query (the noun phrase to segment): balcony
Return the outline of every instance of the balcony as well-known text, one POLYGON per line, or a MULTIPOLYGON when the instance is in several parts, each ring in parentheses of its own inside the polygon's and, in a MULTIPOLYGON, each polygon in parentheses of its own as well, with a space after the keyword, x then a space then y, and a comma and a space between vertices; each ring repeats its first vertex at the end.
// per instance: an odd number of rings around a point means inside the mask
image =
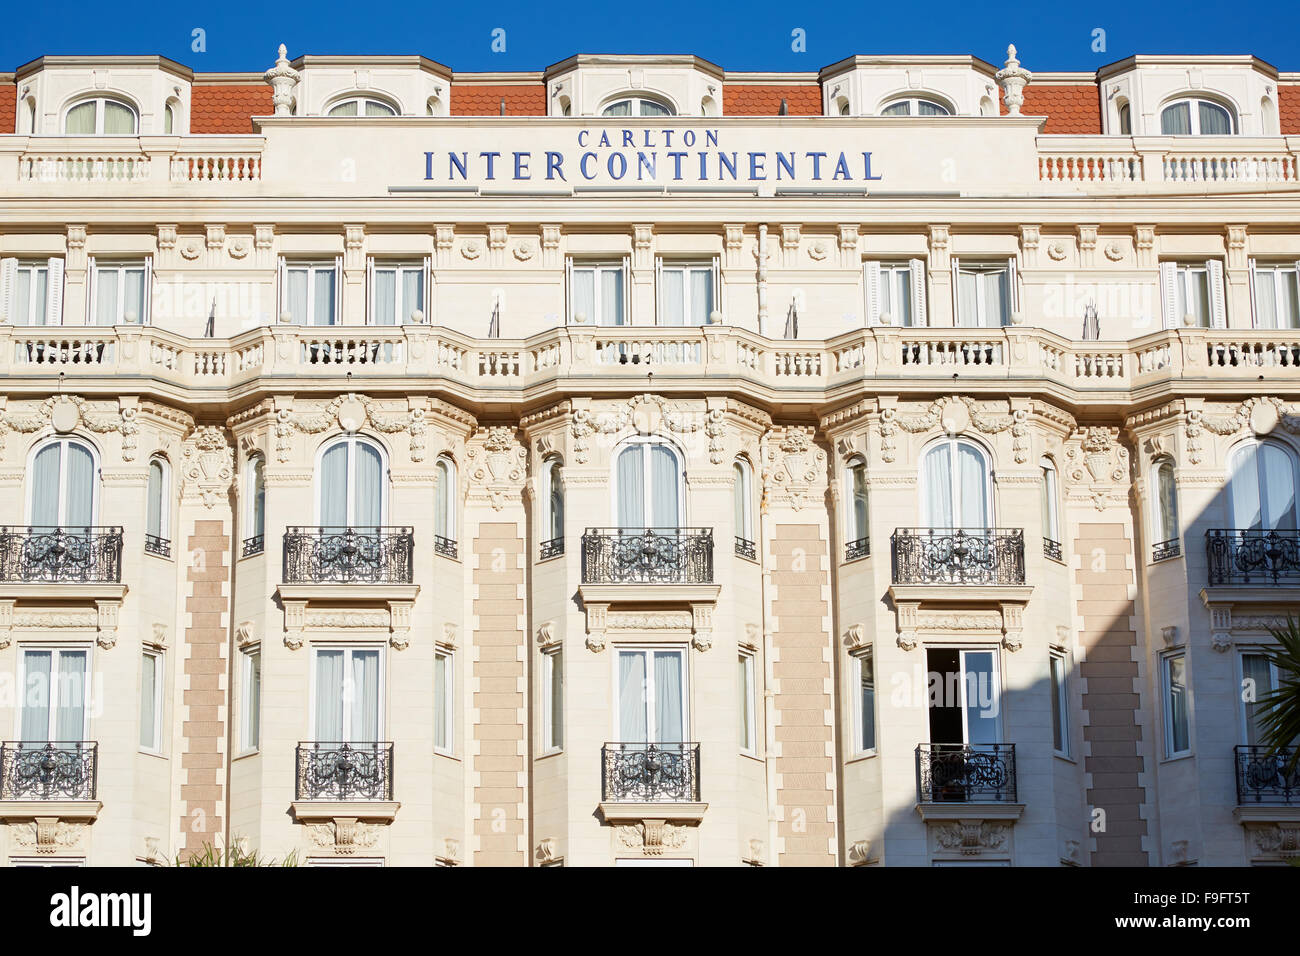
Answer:
POLYGON ((1207 532, 1208 586, 1215 587, 1226 585, 1257 588, 1292 587, 1300 585, 1300 533, 1294 530, 1212 529, 1207 532))
POLYGON ((1241 808, 1258 805, 1300 807, 1300 768, 1290 774, 1286 773, 1286 765, 1295 753, 1296 747, 1281 748, 1275 753, 1270 753, 1270 748, 1262 745, 1239 745, 1234 748, 1237 802, 1241 808))
POLYGON ((297 801, 326 801, 342 803, 362 801, 393 801, 393 744, 389 742, 300 742, 296 749, 296 776, 295 795, 297 801))
POLYGON ((0 742, 0 801, 91 801, 96 799, 97 757, 97 743, 92 741, 42 742, 0 742))
POLYGON ((734 550, 736 555, 751 560, 757 560, 757 552, 756 543, 749 539, 738 536, 734 538, 734 550))
POLYGON ((845 547, 845 561, 847 562, 870 556, 870 541, 868 537, 864 537, 847 543, 845 547))
POLYGON ((700 799, 699 770, 699 743, 670 742, 666 743, 606 743, 602 749, 602 801, 609 803, 697 803, 700 799))
POLYGON ((1152 546, 1152 562, 1158 562, 1182 556, 1181 555, 1181 541, 1178 537, 1164 541, 1158 542, 1152 546))
POLYGON ((408 585, 412 583, 413 529, 409 527, 290 527, 284 535, 284 583, 289 584, 362 584, 408 585))
POLYGON ((563 555, 565 550, 565 546, 564 538, 560 537, 544 541, 539 545, 539 560, 544 560, 563 555))
POLYGON ((989 803, 1012 804, 1016 802, 1015 744, 997 743, 977 745, 939 744, 921 744, 916 751, 918 802, 922 804, 965 803, 989 803))
POLYGON ((145 553, 165 558, 171 557, 171 543, 169 539, 150 534, 145 534, 145 553))
POLYGON ((893 584, 899 585, 1017 586, 1025 584, 1025 556, 1023 529, 991 529, 970 531, 959 529, 900 529, 891 536, 893 584))
POLYGON ((582 537, 582 580, 584 584, 667 584, 690 585, 713 584, 713 528, 588 528, 582 537))
POLYGON ((35 526, 26 528, 0 527, 0 582, 19 584, 71 583, 116 584, 121 583, 121 560, 123 536, 121 527, 70 527, 35 526))

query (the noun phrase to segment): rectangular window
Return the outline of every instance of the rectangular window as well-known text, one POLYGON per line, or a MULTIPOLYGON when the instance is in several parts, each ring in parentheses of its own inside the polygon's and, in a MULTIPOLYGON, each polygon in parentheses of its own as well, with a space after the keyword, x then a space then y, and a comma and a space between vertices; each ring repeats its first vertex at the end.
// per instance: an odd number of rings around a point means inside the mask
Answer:
POLYGON ((1253 258, 1250 262, 1251 288, 1255 328, 1266 329, 1300 329, 1300 285, 1297 280, 1300 275, 1300 263, 1269 264, 1258 263, 1253 258))
POLYGON ((1190 737, 1186 659, 1185 654, 1178 653, 1162 657, 1162 678, 1164 697, 1165 723, 1165 748, 1167 757, 1175 757, 1190 753, 1190 737))
POLYGON ((999 328, 1010 323, 1011 314, 1016 310, 1017 294, 1014 259, 994 264, 978 263, 961 263, 954 257, 953 262, 954 284, 957 307, 957 326, 973 328, 999 328))
POLYGON ((1263 653, 1242 653, 1241 659, 1242 671, 1241 697, 1244 710, 1244 743, 1250 745, 1265 744, 1264 731, 1261 720, 1271 708, 1259 702, 1279 686, 1277 669, 1263 653))
POLYGON ((923 326, 927 324, 925 300, 926 273, 924 260, 913 259, 904 261, 864 261, 864 287, 866 294, 867 325, 873 326, 885 324, 904 327, 923 326))
POLYGON ((1224 292, 1223 265, 1220 260, 1208 260, 1203 262, 1160 262, 1161 302, 1164 328, 1180 328, 1185 326, 1226 328, 1226 310, 1224 292))
POLYGON ((434 655, 434 748, 437 752, 450 755, 453 748, 454 724, 453 720, 454 688, 453 680, 454 668, 451 654, 439 651, 434 655))
POLYGON ((1067 679, 1067 663, 1064 655, 1053 653, 1050 657, 1052 701, 1052 720, 1054 747, 1056 753, 1065 756, 1069 756, 1070 750, 1069 735, 1069 703, 1067 679))
POLYGON ((936 744, 959 744, 974 747, 1001 743, 1000 676, 998 653, 993 649, 963 650, 952 648, 930 648, 927 653, 927 664, 931 679, 929 707, 930 742, 936 744))
POLYGON ((241 683, 242 691, 240 733, 241 753, 247 753, 258 750, 260 746, 260 720, 261 662, 259 649, 242 652, 241 659, 241 683))
POLYGON ((413 312, 427 313, 426 296, 428 265, 423 262, 399 262, 370 260, 370 305, 369 324, 381 326, 398 326, 413 321, 413 312))
POLYGON ((314 682, 314 741, 324 743, 375 743, 381 741, 381 650, 349 647, 345 648, 318 648, 314 650, 313 678, 314 682))
POLYGON ((6 258, 0 260, 0 320, 19 326, 60 325, 62 320, 63 259, 58 258, 34 261, 6 258))
POLYGON ((562 650, 556 649, 542 654, 544 691, 543 698, 543 750, 547 752, 557 751, 563 748, 563 669, 562 650))
POLYGON ((619 651, 616 660, 617 674, 619 742, 627 743, 679 743, 687 741, 685 653, 680 649, 625 649, 619 651))
POLYGON ((876 742, 875 687, 874 678, 874 656, 870 651, 853 656, 855 680, 856 714, 855 750, 860 753, 876 751, 876 742))
POLYGON ((571 324, 602 325, 612 326, 629 324, 626 316, 625 291, 627 280, 627 261, 611 263, 576 262, 569 260, 569 318, 571 324))
POLYGON ((741 653, 738 657, 739 719, 739 746, 741 751, 748 754, 756 754, 755 708, 754 655, 741 653))
POLYGON ((104 326, 148 324, 152 267, 149 257, 142 261, 111 263, 96 262, 92 257, 90 271, 93 290, 89 299, 92 311, 90 324, 104 326))
POLYGON ((658 324, 664 326, 701 326, 707 324, 709 316, 716 307, 718 274, 716 261, 709 263, 676 263, 660 260, 658 264, 658 324))
POLYGON ((22 742, 79 742, 87 739, 89 688, 88 672, 89 650, 84 648, 47 648, 26 648, 22 651, 20 689, 22 693, 19 736, 22 742))
POLYGON ((162 748, 163 673, 161 653, 145 650, 142 655, 139 746, 141 750, 151 753, 160 753, 162 748))
POLYGON ((339 324, 340 320, 338 287, 342 261, 293 261, 281 259, 281 312, 287 312, 292 323, 300 325, 327 326, 339 324))

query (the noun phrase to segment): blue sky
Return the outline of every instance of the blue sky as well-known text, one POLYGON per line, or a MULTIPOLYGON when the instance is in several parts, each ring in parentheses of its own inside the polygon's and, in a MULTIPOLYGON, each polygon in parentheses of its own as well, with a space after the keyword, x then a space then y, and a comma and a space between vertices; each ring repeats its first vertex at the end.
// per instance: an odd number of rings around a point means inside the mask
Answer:
POLYGON ((970 53, 1000 65, 1008 42, 1017 43, 1024 66, 1032 70, 1090 70, 1134 53, 1254 53, 1283 70, 1300 70, 1300 5, 1291 0, 1268 4, 1250 16, 1246 6, 1199 0, 1157 3, 1011 3, 932 2, 811 4, 757 0, 747 4, 670 0, 648 3, 563 4, 552 2, 398 2, 379 0, 282 3, 94 3, 66 0, 61 3, 28 3, 0 35, 0 70, 8 70, 46 53, 160 53, 201 71, 263 70, 273 62, 276 46, 285 41, 292 57, 302 53, 419 53, 463 71, 540 69, 573 53, 695 53, 732 70, 812 71, 853 53, 970 53), (505 29, 505 52, 492 52, 492 30, 505 29), (792 30, 805 30, 806 52, 792 51, 792 30), (192 30, 205 30, 205 52, 192 50, 192 30), (1104 50, 1094 51, 1096 29, 1104 30, 1104 50))

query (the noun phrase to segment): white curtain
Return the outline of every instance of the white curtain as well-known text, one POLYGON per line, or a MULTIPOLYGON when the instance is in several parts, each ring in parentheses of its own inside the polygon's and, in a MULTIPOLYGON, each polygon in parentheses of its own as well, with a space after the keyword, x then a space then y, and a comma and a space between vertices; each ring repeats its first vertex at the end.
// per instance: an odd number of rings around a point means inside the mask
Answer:
POLYGON ((347 527, 348 477, 348 447, 346 442, 338 442, 326 450, 321 462, 321 500, 320 513, 322 526, 337 529, 347 527))
POLYGON ((251 536, 260 536, 264 534, 265 526, 265 498, 264 459, 260 455, 249 458, 249 466, 252 472, 251 481, 252 510, 251 521, 251 536))
POLYGON ((616 477, 617 487, 617 523, 620 528, 636 529, 646 527, 646 517, 643 454, 645 446, 637 444, 627 448, 618 456, 616 477))
POLYGON ((142 748, 153 750, 158 748, 158 742, 155 738, 157 707, 158 656, 151 654, 143 654, 142 661, 139 743, 142 748))
POLYGON ((550 725, 549 729, 551 746, 557 748, 563 746, 563 660, 561 651, 556 651, 549 655, 550 667, 550 725))
POLYGON ((452 504, 454 493, 454 473, 449 463, 444 459, 439 459, 436 466, 435 534, 447 538, 454 538, 451 520, 453 515, 452 504))
POLYGON ((67 112, 65 120, 65 132, 74 135, 95 135, 96 117, 96 103, 92 101, 77 105, 67 112))
POLYGON ((1290 455, 1274 445, 1261 445, 1263 496, 1266 500, 1265 518, 1268 528, 1291 530, 1296 528, 1294 465, 1290 455))
POLYGON ((397 271, 392 269, 376 269, 373 274, 374 282, 374 315, 373 320, 376 325, 391 325, 395 324, 397 313, 397 271))
POLYGON ((572 272, 572 316, 583 315, 587 323, 595 325, 597 318, 595 308, 595 270, 574 268, 572 272))
POLYGON ((355 442, 356 462, 355 500, 353 503, 354 525, 361 527, 376 527, 382 524, 382 488, 383 476, 382 459, 377 449, 365 443, 355 442))
POLYGON ((998 715, 1000 709, 997 699, 997 691, 993 669, 994 657, 991 651, 962 651, 964 701, 967 725, 967 744, 973 745, 998 743, 1000 735, 998 715))
POLYGON ((1255 307, 1256 327, 1263 329, 1278 329, 1278 303, 1276 298, 1274 274, 1273 270, 1259 270, 1254 273, 1254 299, 1255 307))
POLYGON ((558 462, 552 462, 549 471, 549 507, 550 511, 549 534, 551 539, 558 539, 564 537, 564 501, 561 466, 558 462))
POLYGON ((860 749, 864 751, 875 749, 874 702, 874 670, 872 657, 867 656, 859 659, 860 683, 860 723, 861 735, 859 743, 860 749))
POLYGON ((1176 493, 1173 465, 1168 461, 1160 463, 1157 474, 1160 516, 1162 541, 1168 541, 1178 536, 1176 493))
POLYGON ((162 537, 163 487, 163 469, 161 463, 155 460, 150 462, 148 474, 147 497, 147 516, 146 533, 158 537, 162 537))
POLYGON ((103 105, 104 109, 104 116, 103 131, 105 135, 134 135, 136 131, 134 111, 123 105, 106 100, 103 105))
POLYGON ((113 326, 119 322, 118 305, 118 289, 120 278, 119 270, 113 268, 97 269, 94 277, 96 302, 95 306, 96 324, 102 326, 113 326))
POLYGON ((317 650, 316 655, 315 717, 315 740, 319 742, 339 742, 343 740, 343 682, 344 650, 317 650))
POLYGON ((951 456, 949 444, 941 444, 933 447, 926 454, 922 463, 922 478, 925 495, 922 505, 922 523, 925 528, 936 529, 951 528, 953 520, 951 480, 951 456))
POLYGON ((654 683, 656 742, 668 743, 684 741, 685 737, 683 722, 682 669, 682 656, 680 652, 654 652, 654 683))
POLYGON ((684 270, 676 268, 672 269, 661 269, 661 324, 667 326, 681 326, 685 324, 684 309, 684 270))
POLYGON ((746 519, 746 505, 745 498, 748 493, 745 470, 741 464, 738 462, 733 464, 733 479, 734 483, 733 496, 733 518, 736 536, 749 539, 750 535, 746 519))
POLYGON ((55 717, 55 739, 61 741, 82 741, 85 737, 85 705, 87 652, 83 650, 74 651, 64 650, 58 653, 58 705, 55 717))
POLYGON ((648 738, 646 691, 645 654, 641 652, 619 652, 619 695, 620 737, 622 742, 646 742, 648 738))
POLYGON ((1200 135, 1230 135, 1232 131, 1230 117, 1227 111, 1211 103, 1201 102, 1198 106, 1200 131, 1200 135))
POLYGON ((1166 658, 1169 699, 1168 704, 1169 738, 1168 742, 1170 753, 1184 752, 1190 747, 1185 666, 1185 656, 1180 655, 1166 658))
POLYGON ((245 750, 257 747, 260 741, 260 693, 261 673, 260 654, 255 653, 247 656, 247 685, 244 691, 244 738, 245 750))
POLYGON ((1270 710, 1258 703, 1259 699, 1273 689, 1273 680, 1271 668, 1266 657, 1261 654, 1244 654, 1242 660, 1243 678, 1253 682, 1253 692, 1254 700, 1245 700, 1246 720, 1246 742, 1253 745, 1263 743, 1263 729, 1258 721, 1270 710))
POLYGON ((621 270, 612 268, 601 271, 601 320, 604 325, 624 325, 623 306, 623 275, 621 270))
POLYGON ((989 527, 987 499, 987 477, 983 455, 971 446, 958 443, 959 477, 960 509, 960 526, 967 530, 980 530, 989 527))
POLYGON ((1055 541, 1059 540, 1056 516, 1056 491, 1055 470, 1044 464, 1041 468, 1041 493, 1042 497, 1041 504, 1044 537, 1055 541))
POLYGON ((1009 313, 1008 276, 1004 270, 984 272, 981 277, 984 293, 985 308, 983 326, 991 328, 997 328, 1009 323, 1009 313))
POLYGON ((24 685, 22 689, 20 735, 23 742, 44 742, 49 740, 50 724, 50 699, 52 662, 53 652, 48 650, 26 650, 23 655, 24 669, 24 685))
POLYGON ((866 480, 866 467, 859 462, 851 468, 854 524, 854 540, 859 540, 868 536, 869 507, 866 480))
POLYGON ((402 273, 402 284, 403 294, 401 311, 397 315, 398 324, 409 321, 413 312, 417 310, 424 311, 423 280, 423 274, 421 270, 413 269, 405 269, 402 273))
POLYGON ((958 325, 962 327, 976 327, 980 326, 978 306, 979 275, 975 273, 963 271, 958 274, 958 325))
POLYGON ((713 277, 711 269, 697 269, 690 270, 690 290, 691 312, 689 319, 689 324, 699 326, 706 324, 709 316, 713 309, 713 277))
POLYGON ((32 474, 33 499, 31 521, 34 526, 57 526, 59 522, 59 487, 61 444, 56 443, 47 446, 38 453, 33 463, 32 474))
POLYGON ((664 445, 649 446, 651 469, 651 526, 659 528, 677 528, 680 523, 679 496, 679 475, 676 455, 664 445))
POLYGON ((312 324, 319 326, 325 326, 334 324, 335 271, 331 268, 320 268, 313 271, 313 291, 314 295, 312 324))
POLYGON ((747 751, 753 749, 751 722, 751 709, 750 704, 753 692, 751 685, 751 664, 752 658, 741 654, 738 658, 738 684, 740 696, 738 736, 740 748, 747 751))
POLYGON ((379 733, 379 652, 375 650, 352 650, 351 655, 351 707, 349 735, 348 740, 352 742, 377 742, 379 733))
POLYGON ((307 310, 309 273, 307 269, 296 268, 287 270, 287 287, 286 306, 291 315, 292 321, 297 324, 306 324, 308 320, 307 310))
POLYGON ((132 268, 122 270, 123 293, 122 322, 126 324, 142 324, 146 315, 145 300, 145 270, 132 268))
POLYGON ((93 512, 94 475, 93 458, 89 450, 77 443, 69 442, 67 446, 67 457, 65 465, 67 470, 65 514, 63 524, 68 527, 89 527, 93 522, 93 512))
POLYGON ((608 105, 601 113, 606 116, 626 116, 631 114, 631 100, 626 101, 621 101, 608 105))
POLYGON ((1178 103, 1165 108, 1161 114, 1161 135, 1185 135, 1190 134, 1190 109, 1188 103, 1178 103))
POLYGON ((912 279, 910 269, 900 268, 890 270, 886 280, 883 284, 889 291, 889 303, 885 307, 895 319, 895 324, 906 327, 911 327, 914 323, 912 312, 912 279))
POLYGON ((434 747, 445 751, 450 749, 450 735, 448 721, 450 710, 449 703, 451 692, 449 669, 449 657, 444 654, 436 654, 434 661, 434 747))

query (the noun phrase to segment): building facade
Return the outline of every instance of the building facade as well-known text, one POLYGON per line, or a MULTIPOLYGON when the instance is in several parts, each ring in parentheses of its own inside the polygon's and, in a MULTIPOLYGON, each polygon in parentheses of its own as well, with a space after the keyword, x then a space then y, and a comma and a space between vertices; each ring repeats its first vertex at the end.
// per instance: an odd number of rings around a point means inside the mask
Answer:
POLYGON ((1296 495, 1300 440, 1300 78, 1252 57, 1133 57, 1089 74, 1028 73, 1011 50, 1001 69, 972 57, 854 57, 810 74, 736 74, 695 57, 574 56, 538 74, 462 74, 422 57, 286 56, 263 74, 202 74, 160 57, 43 57, 0 77, 0 671, 0 857, 6 864, 167 862, 218 845, 327 865, 1161 865, 1277 863, 1296 852, 1300 787, 1259 744, 1257 695, 1273 685, 1267 629, 1300 598, 1296 495))

